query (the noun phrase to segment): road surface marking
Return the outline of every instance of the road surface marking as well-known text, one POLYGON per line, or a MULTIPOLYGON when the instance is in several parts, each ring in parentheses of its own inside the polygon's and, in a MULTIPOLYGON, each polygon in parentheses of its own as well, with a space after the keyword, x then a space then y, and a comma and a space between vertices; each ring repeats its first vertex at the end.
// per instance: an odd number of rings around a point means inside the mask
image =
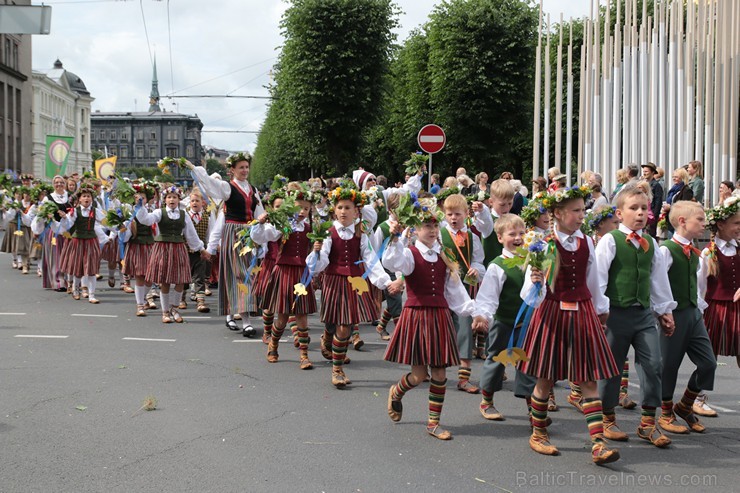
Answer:
POLYGON ((206 319, 210 319, 213 317, 209 316, 183 316, 182 318, 185 320, 191 320, 206 319))
POLYGON ((0 312, 0 316, 21 316, 26 315, 26 313, 18 312, 0 312))
POLYGON ((69 337, 68 335, 16 335, 13 337, 18 338, 39 338, 58 339, 65 339, 69 337))
MULTIPOLYGON (((248 342, 262 342, 261 338, 251 338, 253 339, 248 338, 244 338, 242 339, 236 339, 231 342, 233 342, 237 343, 248 342)), ((286 339, 280 339, 279 342, 288 342, 288 340, 286 339)))
POLYGON ((118 318, 118 315, 114 315, 94 314, 76 314, 74 313, 70 316, 77 317, 89 317, 110 318, 118 318))
POLYGON ((165 339, 143 338, 129 337, 125 337, 121 339, 123 340, 136 341, 159 342, 176 342, 176 339, 165 339))

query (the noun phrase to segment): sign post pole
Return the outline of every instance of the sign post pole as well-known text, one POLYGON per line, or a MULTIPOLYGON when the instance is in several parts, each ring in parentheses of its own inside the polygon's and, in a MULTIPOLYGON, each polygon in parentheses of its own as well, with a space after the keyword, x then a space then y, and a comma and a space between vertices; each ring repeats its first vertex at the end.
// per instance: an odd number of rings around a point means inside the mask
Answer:
POLYGON ((433 124, 427 124, 418 132, 417 141, 420 148, 429 155, 428 169, 429 175, 428 186, 428 190, 431 191, 432 160, 432 156, 443 149, 446 143, 446 136, 444 131, 440 126, 433 124))

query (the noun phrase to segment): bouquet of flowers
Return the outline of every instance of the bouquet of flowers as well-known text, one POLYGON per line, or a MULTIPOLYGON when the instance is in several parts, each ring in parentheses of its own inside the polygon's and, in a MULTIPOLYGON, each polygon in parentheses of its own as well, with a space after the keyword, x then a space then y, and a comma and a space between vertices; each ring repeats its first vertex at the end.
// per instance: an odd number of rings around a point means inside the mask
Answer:
POLYGON ((550 270, 555 259, 555 253, 554 246, 540 233, 530 231, 523 237, 523 245, 517 248, 514 257, 504 260, 505 265, 509 267, 518 267, 524 270, 529 266, 544 273, 550 270))
POLYGON ((364 191, 367 196, 369 203, 374 204, 376 209, 381 209, 384 207, 384 203, 383 199, 382 192, 377 186, 373 186, 364 191))
POLYGON ((405 173, 411 175, 417 174, 425 168, 429 158, 429 156, 420 152, 416 152, 411 154, 409 159, 404 162, 405 169, 405 173))
POLYGON ((312 226, 312 231, 307 234, 308 239, 315 243, 317 241, 322 242, 329 236, 329 229, 332 227, 333 223, 332 221, 322 221, 315 219, 312 226))
POLYGON ((37 212, 37 216, 38 216, 48 221, 53 219, 58 209, 57 205, 53 201, 47 200, 39 206, 37 212))
POLYGON ((181 157, 179 158, 165 157, 157 162, 157 167, 162 170, 163 174, 171 174, 171 170, 175 168, 186 170, 187 168, 187 162, 186 158, 181 157))
POLYGON ((11 187, 12 183, 12 176, 9 174, 2 173, 4 174, 0 174, 0 189, 8 189, 11 187))
MULTIPOLYGON (((137 193, 145 195, 147 200, 151 200, 155 196, 156 192, 156 186, 151 183, 153 182, 145 181, 140 182, 132 184, 131 186, 135 193, 137 193)), ((118 199, 123 202, 125 201, 121 198, 118 199)))
POLYGON ((130 204, 134 204, 134 196, 137 192, 134 187, 121 177, 119 175, 115 175, 115 178, 112 187, 112 197, 116 198, 122 203, 130 204))
POLYGON ((279 189, 282 189, 288 182, 289 181, 287 177, 286 177, 282 175, 278 174, 276 175, 275 175, 272 183, 270 187, 270 191, 275 191, 279 189))
POLYGON ((489 199, 490 198, 490 194, 485 190, 480 190, 479 192, 469 195, 466 196, 466 201, 470 204, 473 202, 477 201, 482 202, 489 199))
POLYGON ((397 222, 405 227, 415 228, 426 222, 433 221, 441 222, 443 218, 442 214, 437 207, 437 201, 435 197, 419 198, 414 192, 401 196, 398 206, 395 211, 397 222))
POLYGON ((280 206, 271 210, 267 211, 267 221, 271 223, 275 228, 282 232, 283 236, 281 241, 286 242, 288 237, 293 231, 293 222, 295 215, 299 212, 300 208, 296 203, 294 198, 288 194, 280 206))
POLYGON ((124 227, 126 221, 128 221, 131 217, 131 213, 128 208, 120 207, 114 210, 113 208, 109 209, 106 213, 105 217, 102 222, 102 224, 110 229, 120 229, 124 227))

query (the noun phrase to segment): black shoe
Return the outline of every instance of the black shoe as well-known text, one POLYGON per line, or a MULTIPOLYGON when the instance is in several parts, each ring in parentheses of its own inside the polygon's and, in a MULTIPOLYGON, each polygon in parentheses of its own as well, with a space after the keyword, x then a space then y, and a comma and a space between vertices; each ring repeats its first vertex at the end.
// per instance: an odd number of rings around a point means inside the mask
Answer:
POLYGON ((238 326, 234 320, 233 319, 231 320, 226 321, 226 326, 229 330, 236 331, 240 330, 238 326))
POLYGON ((251 325, 247 325, 247 326, 243 328, 242 333, 243 337, 252 338, 256 337, 256 331, 251 325))

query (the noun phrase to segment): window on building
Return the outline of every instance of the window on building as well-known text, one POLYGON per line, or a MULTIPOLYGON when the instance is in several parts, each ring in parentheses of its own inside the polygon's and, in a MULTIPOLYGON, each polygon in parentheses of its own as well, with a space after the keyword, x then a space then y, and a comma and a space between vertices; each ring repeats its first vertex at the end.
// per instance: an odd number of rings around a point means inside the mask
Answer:
POLYGON ((138 159, 142 159, 144 158, 144 154, 145 148, 142 146, 138 146, 136 149, 136 156, 138 159))
POLYGON ((19 66, 19 47, 18 42, 13 42, 12 51, 12 62, 11 66, 13 69, 18 70, 19 66))
POLYGON ((128 158, 128 147, 126 146, 121 146, 120 151, 120 157, 123 158, 128 158))
POLYGON ((20 123, 21 121, 22 114, 21 109, 21 90, 16 88, 15 93, 15 119, 16 123, 20 123))
POLYGON ((106 130, 100 130, 100 140, 102 141, 107 140, 107 134, 106 130))
POLYGON ((111 156, 117 156, 118 154, 118 150, 117 146, 108 146, 108 155, 111 156))
POLYGON ((177 140, 178 138, 177 130, 175 129, 171 129, 167 131, 167 139, 170 140, 177 140))
POLYGON ((150 132, 150 139, 152 140, 156 140, 157 136, 155 129, 150 132))
POLYGON ((117 131, 115 130, 110 130, 110 132, 109 137, 111 141, 113 141, 117 140, 117 131))
POLYGON ((128 141, 129 137, 129 135, 128 130, 121 130, 120 137, 121 140, 124 141, 128 141))
POLYGON ((10 39, 6 37, 5 42, 3 63, 8 66, 10 66, 11 61, 12 51, 11 47, 12 43, 10 39))
POLYGON ((178 148, 174 146, 168 146, 166 149, 166 153, 168 157, 172 157, 175 158, 179 157, 178 154, 178 148))
POLYGON ((188 145, 187 147, 186 145, 186 157, 189 158, 193 158, 194 156, 194 149, 192 145, 188 145))
POLYGON ((137 140, 143 140, 144 138, 144 131, 142 130, 137 130, 137 132, 136 136, 137 140))
POLYGON ((155 158, 155 160, 158 156, 158 152, 156 147, 151 147, 150 150, 149 154, 149 158, 155 158))
POLYGON ((90 137, 92 141, 96 140, 96 135, 97 135, 95 130, 91 130, 90 133, 90 137))

